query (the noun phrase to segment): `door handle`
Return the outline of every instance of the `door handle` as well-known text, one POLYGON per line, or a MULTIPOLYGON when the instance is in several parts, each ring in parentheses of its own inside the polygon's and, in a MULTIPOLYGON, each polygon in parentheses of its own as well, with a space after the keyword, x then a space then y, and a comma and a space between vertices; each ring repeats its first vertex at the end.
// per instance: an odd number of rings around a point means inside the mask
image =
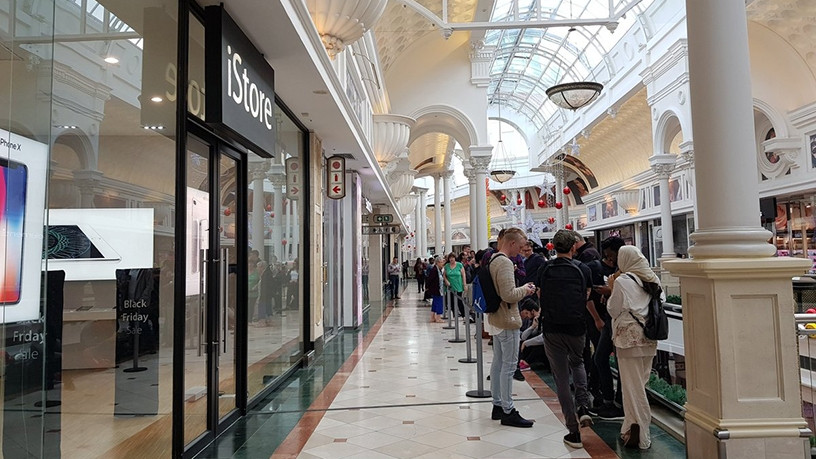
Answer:
POLYGON ((229 284, 228 280, 229 268, 229 248, 222 248, 221 252, 220 275, 221 290, 222 326, 222 333, 223 353, 227 353, 227 338, 229 327, 229 318, 228 314, 229 304, 229 284))

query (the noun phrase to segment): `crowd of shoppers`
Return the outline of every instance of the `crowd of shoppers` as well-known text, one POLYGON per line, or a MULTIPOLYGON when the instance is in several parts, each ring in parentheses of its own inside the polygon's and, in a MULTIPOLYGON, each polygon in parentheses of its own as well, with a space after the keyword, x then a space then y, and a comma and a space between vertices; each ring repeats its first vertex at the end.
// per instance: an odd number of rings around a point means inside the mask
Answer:
MULTIPOLYGON (((531 427, 535 421, 523 417, 513 405, 512 380, 524 381, 523 372, 533 364, 552 372, 555 388, 568 431, 563 443, 575 448, 582 448, 581 428, 591 426, 595 417, 607 420, 622 420, 621 439, 626 447, 648 449, 651 444, 649 429, 651 414, 645 390, 656 351, 656 342, 646 339, 637 321, 643 322, 650 298, 644 287, 659 288, 659 281, 641 252, 618 237, 606 238, 598 249, 576 231, 560 230, 554 234, 550 253, 531 241, 520 228, 508 228, 499 233, 497 242, 489 248, 475 252, 466 247, 461 253, 416 260, 413 266, 418 292, 431 302, 430 322, 443 322, 443 296, 449 291, 463 316, 462 294, 481 269, 487 268, 501 301, 496 312, 486 314, 484 328, 494 350, 489 377, 493 402, 492 419, 513 427, 531 427), (612 354, 617 358, 619 377, 616 384, 610 364, 612 354)), ((387 268, 393 297, 397 299, 400 265, 396 257, 387 268)))

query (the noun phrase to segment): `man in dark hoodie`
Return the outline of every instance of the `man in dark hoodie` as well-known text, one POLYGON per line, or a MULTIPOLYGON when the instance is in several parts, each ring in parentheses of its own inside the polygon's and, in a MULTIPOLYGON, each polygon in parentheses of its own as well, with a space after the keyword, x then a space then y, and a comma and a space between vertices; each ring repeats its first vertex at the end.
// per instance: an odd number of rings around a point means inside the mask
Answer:
MULTIPOLYGON (((592 353, 593 348, 597 350, 600 337, 607 315, 606 306, 600 294, 593 289, 589 298, 594 304, 594 310, 588 309, 586 316, 587 331, 583 358, 588 380, 588 389, 593 397, 593 408, 602 406, 603 402, 601 377, 607 375, 599 371, 594 362, 594 357, 592 353)), ((592 276, 593 285, 600 285, 604 284, 601 262, 601 255, 591 242, 587 242, 578 232, 573 231, 576 241, 576 254, 574 258, 589 266, 592 276)))

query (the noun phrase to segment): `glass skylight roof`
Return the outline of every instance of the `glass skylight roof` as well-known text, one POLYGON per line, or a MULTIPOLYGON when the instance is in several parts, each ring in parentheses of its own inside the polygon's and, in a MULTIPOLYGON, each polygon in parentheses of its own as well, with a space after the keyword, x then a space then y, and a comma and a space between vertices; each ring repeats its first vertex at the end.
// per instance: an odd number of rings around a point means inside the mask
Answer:
POLYGON ((490 103, 501 103, 517 111, 530 120, 539 130, 559 109, 547 99, 545 92, 547 88, 563 82, 593 80, 605 67, 604 57, 630 28, 640 14, 651 4, 653 0, 496 0, 491 22, 513 22, 563 20, 603 20, 631 7, 629 13, 622 17, 614 34, 603 25, 576 26, 571 32, 567 27, 554 27, 542 29, 498 29, 489 31, 485 38, 486 45, 497 47, 491 73, 491 83, 489 87, 490 103))

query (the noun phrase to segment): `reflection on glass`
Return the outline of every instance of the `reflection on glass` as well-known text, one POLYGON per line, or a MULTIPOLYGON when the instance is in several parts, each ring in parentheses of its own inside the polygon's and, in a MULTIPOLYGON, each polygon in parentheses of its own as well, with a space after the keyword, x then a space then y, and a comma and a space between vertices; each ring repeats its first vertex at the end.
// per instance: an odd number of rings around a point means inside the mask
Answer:
MULTIPOLYGON (((48 176, 46 268, 43 297, 47 299, 45 328, 54 341, 45 340, 46 355, 55 359, 46 363, 49 392, 44 403, 56 424, 46 427, 45 454, 30 453, 42 457, 168 457, 171 451, 171 427, 174 263, 175 148, 174 103, 165 98, 173 86, 167 81, 168 67, 176 62, 177 2, 163 0, 126 8, 109 0, 77 0, 52 3, 57 17, 54 44, 24 43, 34 32, 26 26, 14 30, 19 46, 7 47, 22 58, 11 79, 2 85, 28 104, 16 108, 18 134, 29 136, 33 132, 51 141, 48 176), (33 102, 51 85, 54 97, 44 109, 33 102), (47 132, 39 132, 30 125, 39 118, 51 119, 47 132), (82 40, 83 36, 105 34, 107 39, 82 40), (47 70, 53 68, 54 78, 46 82, 47 70), (161 94, 162 103, 149 100, 161 94), (53 55, 47 54, 47 46, 53 46, 53 55), (72 40, 59 39, 69 33, 72 40)), ((20 24, 42 25, 32 12, 19 11, 20 24)), ((6 449, 17 443, 3 438, 4 457, 28 457, 6 449)), ((4 432, 25 428, 4 416, 4 432)), ((32 11, 30 2, 7 2, 32 11)), ((40 14, 48 8, 34 8, 40 14)))
POLYGON ((265 159, 249 154, 249 190, 247 207, 250 211, 249 221, 248 294, 249 301, 247 315, 249 319, 248 336, 248 396, 253 397, 291 366, 291 357, 301 354, 303 305, 300 296, 302 289, 302 267, 299 260, 302 255, 300 236, 303 222, 301 210, 303 173, 303 133, 276 106, 277 131, 278 137, 274 159, 265 159))

